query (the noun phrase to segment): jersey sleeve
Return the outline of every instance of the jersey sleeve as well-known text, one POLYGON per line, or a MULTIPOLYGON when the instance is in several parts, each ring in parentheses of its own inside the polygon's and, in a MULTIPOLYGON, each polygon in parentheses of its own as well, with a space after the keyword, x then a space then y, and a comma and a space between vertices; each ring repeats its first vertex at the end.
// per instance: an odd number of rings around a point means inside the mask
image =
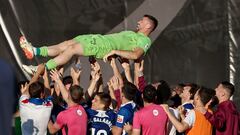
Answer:
POLYGON ((25 95, 21 95, 21 98, 20 96, 19 101, 20 103, 24 101, 25 100, 29 99, 29 96, 25 95))
POLYGON ((133 122, 133 129, 141 129, 140 117, 140 113, 138 112, 137 111, 134 115, 133 122))
POLYGON ((54 126, 61 129, 64 125, 65 124, 64 119, 63 113, 60 112, 58 115, 55 123, 54 126))
POLYGON ((194 125, 195 121, 196 117, 195 119, 195 114, 194 110, 193 110, 189 111, 189 112, 185 118, 184 121, 185 122, 191 127, 194 125))
POLYGON ((112 112, 111 117, 112 123, 114 127, 116 125, 117 115, 115 112, 112 112))
POLYGON ((130 115, 129 111, 127 109, 121 108, 117 114, 117 118, 115 126, 120 127, 118 128, 123 128, 124 124, 127 122, 128 122, 130 115))
POLYGON ((151 45, 151 40, 147 37, 142 37, 138 39, 137 42, 137 46, 143 49, 144 51, 145 54, 150 47, 151 45))

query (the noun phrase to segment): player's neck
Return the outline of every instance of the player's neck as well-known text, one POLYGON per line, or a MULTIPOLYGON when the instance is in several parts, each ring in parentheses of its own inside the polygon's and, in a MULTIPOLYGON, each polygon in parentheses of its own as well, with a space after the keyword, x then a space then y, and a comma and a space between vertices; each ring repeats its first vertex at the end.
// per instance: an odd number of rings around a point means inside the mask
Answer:
POLYGON ((68 104, 68 107, 70 107, 78 105, 79 104, 72 102, 74 101, 70 101, 66 104, 68 104))
POLYGON ((190 103, 194 102, 190 99, 186 99, 182 98, 181 103, 182 101, 182 104, 186 103, 190 103))
POLYGON ((130 102, 130 100, 124 99, 122 100, 122 104, 126 104, 126 103, 130 102))
POLYGON ((231 98, 226 97, 222 97, 218 99, 219 101, 219 103, 221 103, 225 101, 227 101, 231 98))
POLYGON ((205 108, 205 107, 202 103, 198 102, 195 102, 195 109, 200 108, 205 108))
POLYGON ((149 36, 151 32, 148 30, 140 29, 142 30, 138 30, 137 33, 142 33, 146 36, 149 36))
POLYGON ((144 102, 144 107, 150 105, 154 103, 152 103, 144 102))

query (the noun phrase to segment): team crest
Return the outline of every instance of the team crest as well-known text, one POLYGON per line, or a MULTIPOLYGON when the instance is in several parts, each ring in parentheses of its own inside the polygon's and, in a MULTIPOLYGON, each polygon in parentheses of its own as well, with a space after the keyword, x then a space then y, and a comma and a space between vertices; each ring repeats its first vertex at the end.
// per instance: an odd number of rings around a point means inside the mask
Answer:
POLYGON ((149 48, 149 44, 147 44, 143 47, 148 48, 149 48))
POLYGON ((77 113, 80 117, 82 115, 82 111, 81 110, 77 110, 77 113))
POLYGON ((156 116, 159 114, 158 110, 153 110, 153 115, 156 116))

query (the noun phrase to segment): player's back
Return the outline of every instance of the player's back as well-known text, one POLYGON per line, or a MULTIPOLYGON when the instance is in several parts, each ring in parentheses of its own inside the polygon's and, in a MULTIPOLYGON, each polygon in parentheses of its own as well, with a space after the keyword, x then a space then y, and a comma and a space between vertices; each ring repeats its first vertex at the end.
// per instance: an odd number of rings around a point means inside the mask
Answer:
POLYGON ((145 107, 138 111, 134 114, 133 127, 137 129, 142 128, 142 131, 143 135, 161 135, 166 134, 166 128, 168 119, 167 115, 163 109, 160 105, 151 104, 146 106, 145 107))
POLYGON ((148 51, 146 50, 150 47, 151 41, 151 39, 143 34, 142 33, 138 33, 131 31, 123 31, 119 33, 110 34, 108 35, 104 35, 104 39, 107 39, 109 43, 109 44, 113 50, 126 50, 130 51, 137 47, 139 47, 143 48, 144 51, 148 51))
POLYGON ((103 135, 107 135, 111 134, 112 127, 115 123, 116 117, 116 113, 112 110, 110 109, 106 111, 96 110, 90 109, 88 109, 86 110, 89 118, 88 126, 89 132, 88 134, 95 135, 99 135, 99 134, 103 135))
POLYGON ((20 110, 21 123, 22 133, 25 134, 46 134, 47 132, 47 126, 50 116, 53 105, 51 100, 47 99, 34 98, 30 98, 26 95, 22 95, 19 100, 20 110))
POLYGON ((84 109, 81 105, 75 105, 77 106, 72 106, 67 108, 66 110, 61 112, 58 114, 56 122, 61 129, 62 127, 62 131, 64 135, 68 134, 71 135, 71 134, 78 135, 86 134, 87 126, 87 115, 84 109))

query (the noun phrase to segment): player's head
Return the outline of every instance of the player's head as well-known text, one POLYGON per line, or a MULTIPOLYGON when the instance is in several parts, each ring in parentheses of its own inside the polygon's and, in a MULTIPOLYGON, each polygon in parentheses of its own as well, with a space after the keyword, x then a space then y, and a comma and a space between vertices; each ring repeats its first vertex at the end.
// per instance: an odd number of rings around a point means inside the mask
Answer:
POLYGON ((215 91, 213 89, 202 87, 200 87, 197 91, 194 96, 194 105, 198 105, 196 104, 200 103, 205 106, 215 95, 215 91))
POLYGON ((111 104, 111 97, 110 95, 106 93, 101 92, 97 94, 96 94, 93 100, 92 101, 92 109, 97 110, 105 110, 109 109, 109 107, 111 104))
POLYGON ((192 83, 184 83, 183 90, 183 91, 180 95, 181 99, 184 101, 188 101, 193 99, 195 94, 199 88, 200 87, 196 84, 192 83))
POLYGON ((124 85, 122 89, 122 98, 123 98, 129 101, 134 100, 135 97, 138 90, 136 86, 133 84, 129 82, 125 82, 127 83, 124 83, 124 85))
POLYGON ((30 83, 29 90, 29 94, 31 98, 43 98, 44 92, 44 85, 40 82, 35 82, 31 84, 30 83))
POLYGON ((143 94, 143 100, 148 103, 154 103, 156 99, 157 94, 156 91, 155 87, 151 85, 147 85, 144 89, 143 94))
POLYGON ((158 25, 158 22, 156 18, 150 15, 144 15, 142 19, 138 21, 137 29, 138 31, 142 29, 146 29, 150 31, 151 32, 155 30, 158 25))
POLYGON ((215 90, 216 91, 216 95, 218 99, 219 100, 221 101, 225 99, 225 100, 228 99, 226 100, 230 99, 230 98, 233 94, 235 90, 234 85, 227 81, 226 81, 219 83, 219 84, 215 90))
POLYGON ((81 100, 82 100, 84 92, 83 93, 83 88, 77 85, 74 85, 70 87, 69 92, 70 90, 70 95, 71 99, 73 102, 78 104, 78 102, 79 104, 81 100))
POLYGON ((64 85, 67 89, 68 91, 69 89, 72 85, 73 84, 73 80, 71 76, 67 76, 63 78, 63 83, 64 85))

